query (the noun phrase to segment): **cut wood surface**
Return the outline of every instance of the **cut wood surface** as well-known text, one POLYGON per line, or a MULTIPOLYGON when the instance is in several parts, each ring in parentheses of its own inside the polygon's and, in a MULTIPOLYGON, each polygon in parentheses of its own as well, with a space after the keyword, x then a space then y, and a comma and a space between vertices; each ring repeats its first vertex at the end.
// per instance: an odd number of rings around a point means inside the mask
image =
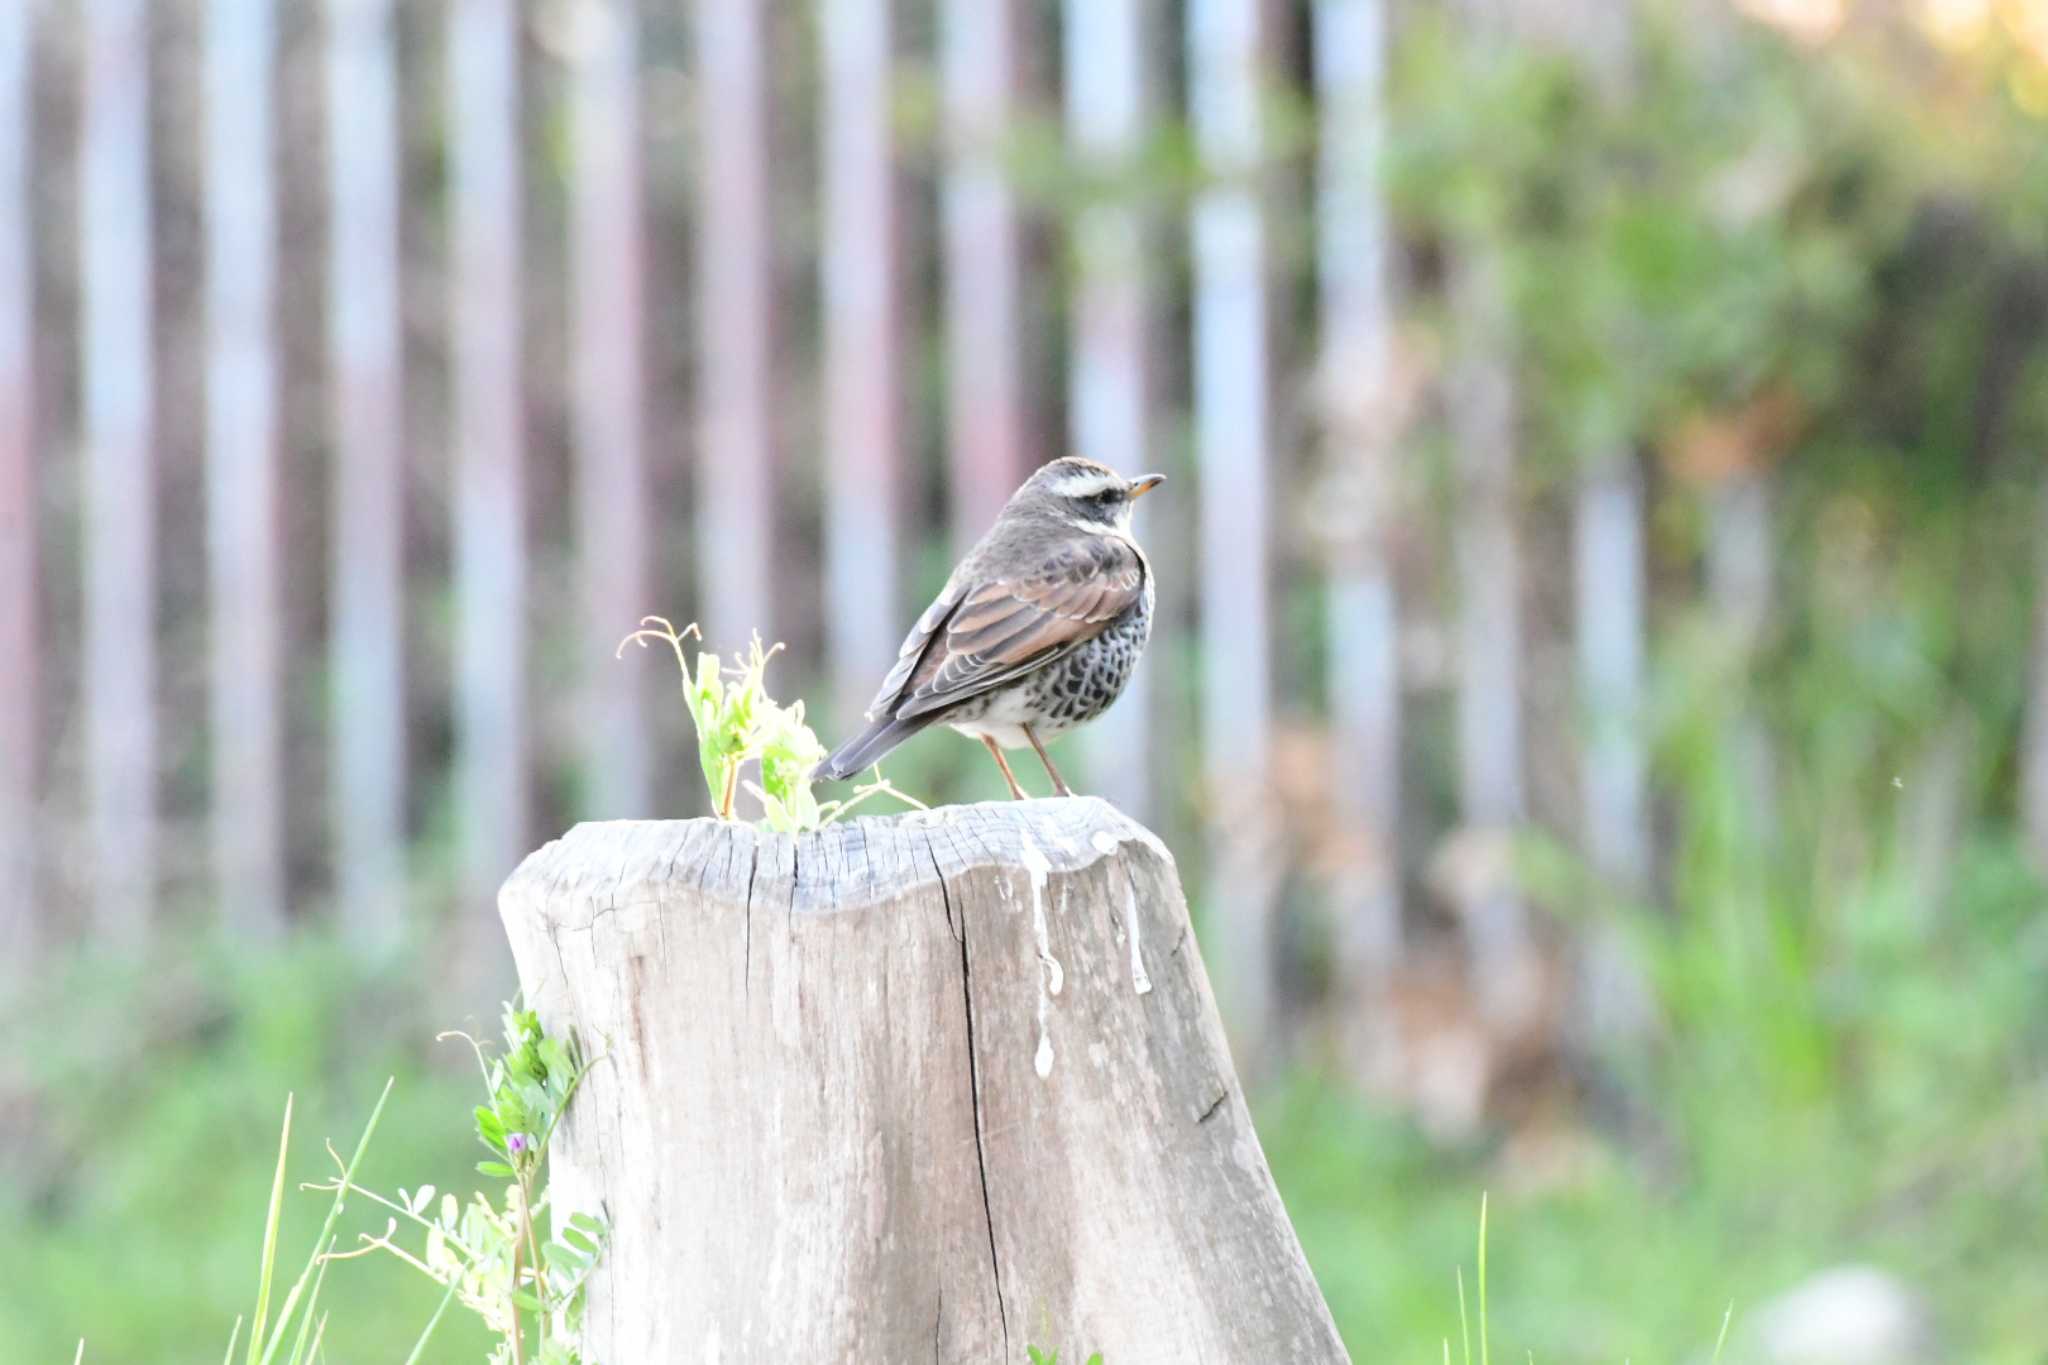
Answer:
POLYGON ((584 1353, 600 1361, 1025 1361, 1028 1346, 1077 1362, 1312 1362, 1348 1360, 1279 1200, 1235 1076, 1172 858, 1151 833, 1096 798, 967 806, 843 824, 798 838, 710 820, 585 824, 527 858, 499 901, 526 996, 551 1031, 574 1030, 596 1063, 552 1147, 556 1214, 600 1208, 613 1224, 613 1241, 591 1286, 584 1353))

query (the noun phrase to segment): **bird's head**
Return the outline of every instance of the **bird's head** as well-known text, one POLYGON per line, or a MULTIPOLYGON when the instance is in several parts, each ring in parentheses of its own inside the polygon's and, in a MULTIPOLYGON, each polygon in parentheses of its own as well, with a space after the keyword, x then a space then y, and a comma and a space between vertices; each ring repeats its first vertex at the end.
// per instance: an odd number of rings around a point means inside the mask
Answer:
POLYGON ((1077 457, 1064 457, 1040 467, 1020 489, 1013 503, 1033 503, 1057 518, 1087 528, 1129 532, 1134 502, 1164 481, 1164 474, 1148 474, 1129 479, 1103 464, 1077 457))

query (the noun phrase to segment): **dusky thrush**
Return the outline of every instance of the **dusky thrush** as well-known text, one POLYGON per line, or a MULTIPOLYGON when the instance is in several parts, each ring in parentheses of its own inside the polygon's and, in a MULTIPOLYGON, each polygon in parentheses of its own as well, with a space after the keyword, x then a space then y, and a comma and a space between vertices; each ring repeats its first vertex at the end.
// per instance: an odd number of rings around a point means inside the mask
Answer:
POLYGON ((991 528, 964 558, 911 630, 868 712, 869 727, 831 753, 816 775, 840 781, 869 766, 927 726, 940 722, 983 743, 1000 768, 1014 798, 1026 797, 1002 751, 1030 746, 1038 753, 1059 795, 1072 794, 1044 748, 1045 742, 1103 713, 1121 694, 1149 637, 1154 601, 1152 567, 1130 532, 1134 502, 1164 480, 1157 473, 1129 479, 1094 461, 1068 456, 1041 466, 1012 496, 991 528))

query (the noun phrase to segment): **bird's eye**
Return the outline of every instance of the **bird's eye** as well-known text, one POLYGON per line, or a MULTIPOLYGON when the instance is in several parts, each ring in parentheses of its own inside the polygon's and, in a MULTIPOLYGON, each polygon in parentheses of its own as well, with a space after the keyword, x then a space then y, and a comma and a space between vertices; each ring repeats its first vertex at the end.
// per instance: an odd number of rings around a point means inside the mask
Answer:
POLYGON ((1093 505, 1103 508, 1107 508, 1115 504, 1119 497, 1118 489, 1107 489, 1092 496, 1089 500, 1093 505))

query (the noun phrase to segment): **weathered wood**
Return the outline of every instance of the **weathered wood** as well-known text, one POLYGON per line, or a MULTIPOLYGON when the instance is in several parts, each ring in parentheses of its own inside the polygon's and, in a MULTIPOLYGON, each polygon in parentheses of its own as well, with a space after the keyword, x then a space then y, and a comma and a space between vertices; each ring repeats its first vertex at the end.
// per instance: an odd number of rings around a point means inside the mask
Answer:
POLYGON ((892 18, 889 0, 843 0, 822 7, 819 17, 820 54, 824 83, 819 132, 824 155, 820 271, 823 293, 823 405, 827 450, 824 460, 825 632, 839 721, 851 726, 896 658, 904 615, 898 592, 901 426, 898 401, 901 324, 898 294, 894 152, 891 122, 892 18))
POLYGON ((373 957, 393 950, 404 932, 406 758, 403 623, 404 350, 400 310, 398 82, 393 0, 328 0, 326 56, 329 252, 326 288, 333 439, 329 568, 331 639, 329 660, 330 804, 342 932, 351 945, 373 957))
POLYGON ((450 123, 451 276, 449 329, 452 343, 454 482, 454 570, 457 625, 455 695, 459 803, 465 822, 460 890, 463 919, 483 910, 491 888, 525 845, 531 800, 528 762, 525 485, 521 371, 522 348, 518 13, 510 0, 460 0, 448 9, 448 116, 450 123))
POLYGON ((951 515, 955 550, 962 553, 983 534, 1034 459, 1019 339, 1024 308, 1020 292, 1022 243, 1015 198, 1002 165, 1018 80, 1021 47, 1016 0, 941 0, 938 12, 940 86, 947 138, 941 205, 951 515))
MULTIPOLYGON (((1578 665, 1585 731, 1582 743, 1581 816, 1585 850, 1608 898, 1641 896, 1649 886, 1652 854, 1645 745, 1642 736, 1647 611, 1646 508, 1642 479, 1632 459, 1622 454, 1588 466, 1579 475, 1574 528, 1574 572, 1578 665)), ((1653 1008, 1648 981, 1610 914, 1593 924, 1581 948, 1579 1013, 1589 1038, 1603 1045, 1642 1039, 1651 1027, 1653 1008)))
POLYGON ((700 416, 696 489, 697 591, 710 648, 730 654, 744 650, 750 631, 779 640, 787 614, 773 597, 776 466, 774 307, 776 297, 771 210, 771 95, 767 62, 769 7, 761 0, 700 0, 694 5, 700 166, 694 182, 697 193, 698 387, 696 401, 700 416))
MULTIPOLYGON (((1450 308, 1461 342, 1448 377, 1453 459, 1463 508, 1453 534, 1458 603, 1457 733, 1459 802, 1464 823, 1491 840, 1504 837, 1520 826, 1526 816, 1522 718, 1522 577, 1516 493, 1516 396, 1504 265, 1493 246, 1476 240, 1461 244, 1450 265, 1450 308)), ((1462 904, 1477 987, 1496 1022, 1511 1026, 1525 1022, 1536 1003, 1528 909, 1510 875, 1495 875, 1470 884, 1462 904)))
POLYGON ((205 39, 208 353, 207 406, 207 517, 211 651, 210 716, 215 792, 213 818, 214 863, 224 921, 240 935, 275 938, 285 923, 283 672, 285 643, 282 610, 277 370, 274 330, 277 246, 271 83, 276 52, 276 11, 272 0, 211 0, 205 39))
MULTIPOLYGON (((1132 474, 1160 467, 1153 454, 1154 406, 1152 314, 1155 289, 1147 253, 1156 246, 1138 195, 1112 195, 1083 206, 1073 217, 1071 242, 1077 268, 1068 370, 1069 449, 1132 474)), ((1139 156, 1152 105, 1147 43, 1158 35, 1157 7, 1146 0, 1064 0, 1063 59, 1066 126, 1071 147, 1105 178, 1128 172, 1139 156)), ((1139 820, 1150 819, 1154 807, 1152 671, 1143 658, 1128 684, 1126 704, 1111 709, 1087 730, 1089 785, 1139 820)))
POLYGON ((608 818, 647 808, 654 782, 647 710, 648 669, 621 667, 611 655, 624 622, 656 607, 650 572, 650 514, 643 420, 643 301, 646 275, 642 195, 645 166, 641 148, 638 80, 639 14, 631 0, 608 0, 581 9, 570 66, 573 156, 570 238, 577 530, 583 624, 584 701, 578 708, 590 814, 608 818))
POLYGON ((90 820, 93 931, 100 942, 140 949, 156 916, 158 869, 156 489, 157 485, 148 59, 150 8, 139 0, 95 0, 83 8, 84 85, 80 114, 80 347, 84 461, 81 492, 86 524, 83 680, 90 820))
POLYGON ((1258 183, 1265 143, 1267 12, 1256 0, 1198 0, 1185 13, 1190 118, 1204 168, 1215 180, 1195 198, 1191 216, 1194 449, 1199 478, 1199 591, 1203 624, 1201 722, 1203 764, 1213 849, 1209 883, 1218 888, 1218 931, 1227 938, 1223 986, 1231 1027, 1255 1066, 1277 1029, 1275 950, 1270 918, 1275 896, 1266 782, 1274 712, 1270 640, 1272 438, 1267 229, 1258 183))
MULTIPOLYGON (((1706 558, 1707 596, 1740 649, 1750 652, 1760 649, 1773 614, 1775 569, 1773 514, 1774 490, 1767 471, 1743 470, 1715 486, 1709 495, 1706 558)), ((1777 764, 1772 738, 1760 715, 1752 709, 1737 717, 1732 737, 1748 837, 1764 848, 1773 845, 1779 825, 1777 813, 1777 764)))
POLYGON ((1384 1040, 1377 1004, 1403 953, 1400 863, 1401 738, 1400 609, 1394 569, 1393 541, 1402 475, 1396 442, 1399 403, 1395 367, 1395 238, 1381 182, 1385 152, 1389 8, 1385 0, 1319 0, 1313 11, 1316 95, 1320 116, 1318 147, 1317 262, 1321 302, 1320 410, 1327 429, 1326 459, 1343 520, 1329 552, 1326 621, 1329 643, 1328 689, 1336 782, 1331 785, 1357 849, 1338 875, 1334 893, 1341 985, 1357 1007, 1356 1030, 1384 1040))
POLYGON ((43 929, 37 905, 36 824, 42 744, 39 737, 41 694, 39 592, 41 584, 37 509, 39 488, 35 451, 34 253, 31 197, 34 132, 31 63, 34 36, 33 13, 27 5, 0 6, 0 655, 11 663, 0 675, 0 937, 12 947, 0 969, 0 986, 30 976, 43 929))
POLYGON ((553 1031, 571 1029, 600 1054, 553 1148, 557 1213, 603 1206, 615 1231, 591 1290, 584 1351, 600 1360, 1024 1360, 1027 1346, 1122 1362, 1347 1360, 1273 1185, 1236 1079, 1170 855, 1149 832, 1097 798, 980 805, 844 824, 799 839, 711 821, 585 824, 525 860, 499 898, 526 996, 553 1031))
MULTIPOLYGON (((2033 622, 2032 670, 2021 740, 2019 794, 2021 824, 2036 864, 2048 867, 2048 553, 2038 567, 2033 622)), ((2048 491, 2044 491, 2037 515, 2040 524, 2048 526, 2048 491)))

